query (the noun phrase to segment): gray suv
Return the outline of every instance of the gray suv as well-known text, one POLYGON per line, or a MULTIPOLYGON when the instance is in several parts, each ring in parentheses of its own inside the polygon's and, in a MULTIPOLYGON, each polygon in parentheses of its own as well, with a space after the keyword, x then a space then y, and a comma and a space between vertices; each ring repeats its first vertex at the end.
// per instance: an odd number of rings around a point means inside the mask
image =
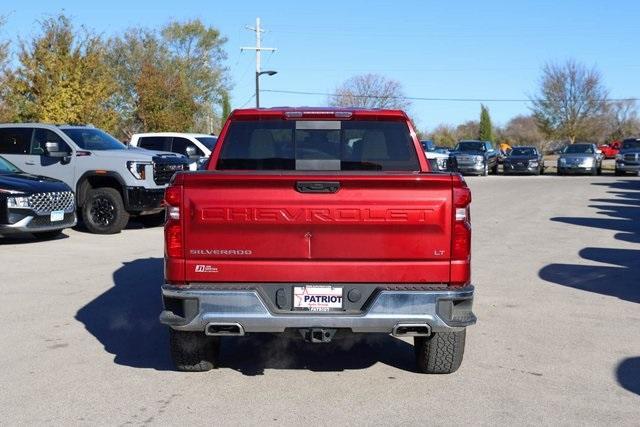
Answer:
POLYGON ((164 195, 164 190, 174 173, 189 168, 186 157, 171 153, 129 148, 105 132, 91 126, 60 126, 44 124, 0 124, 0 155, 26 172, 58 179, 64 182, 75 191, 78 210, 88 231, 100 234, 111 234, 120 232, 126 225, 131 215, 139 216, 141 221, 148 225, 156 225, 164 221, 164 210, 161 203, 164 195))

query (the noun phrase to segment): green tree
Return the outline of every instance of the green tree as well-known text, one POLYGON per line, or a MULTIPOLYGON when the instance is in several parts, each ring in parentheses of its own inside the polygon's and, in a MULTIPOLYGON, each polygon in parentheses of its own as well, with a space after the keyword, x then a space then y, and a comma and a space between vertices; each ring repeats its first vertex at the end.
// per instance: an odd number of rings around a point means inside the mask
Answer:
MULTIPOLYGON (((9 74, 9 70, 5 67, 9 56, 9 41, 0 41, 0 122, 10 121, 13 115, 7 101, 8 91, 5 83, 9 74)), ((4 17, 0 16, 0 30, 6 22, 4 17)))
POLYGON ((221 120, 224 122, 228 117, 231 113, 232 110, 230 102, 229 95, 227 91, 224 91, 222 95, 222 109, 221 120))
POLYGON ((490 116, 489 111, 487 107, 481 104, 480 124, 479 122, 478 139, 485 141, 494 141, 493 134, 493 130, 490 116))
POLYGON ((174 70, 160 67, 151 63, 145 63, 142 68, 142 72, 136 84, 138 99, 136 114, 142 124, 144 131, 189 131, 193 126, 197 106, 187 85, 180 73, 174 70))
POLYGON ((13 73, 7 78, 8 102, 15 112, 15 120, 26 121, 39 121, 53 123, 90 123, 113 132, 116 122, 116 115, 110 101, 115 87, 109 69, 104 61, 105 47, 101 39, 84 29, 76 33, 70 20, 64 14, 39 22, 42 32, 29 42, 21 41, 18 57, 19 64, 13 73))
MULTIPOLYGON (((162 115, 151 121, 142 122, 142 117, 149 117, 149 112, 145 110, 150 104, 142 105, 138 89, 144 86, 146 99, 158 99, 165 94, 169 88, 165 86, 157 86, 157 94, 151 94, 155 87, 147 85, 140 86, 139 82, 152 81, 160 74, 170 73, 166 77, 172 80, 171 90, 180 92, 180 96, 189 96, 195 106, 194 117, 184 122, 179 130, 210 132, 211 124, 219 121, 214 107, 220 106, 223 100, 223 96, 228 90, 228 71, 223 65, 226 55, 222 47, 226 41, 215 28, 206 26, 199 19, 185 22, 171 22, 158 31, 142 29, 133 29, 126 31, 124 35, 110 39, 108 61, 114 72, 118 88, 116 102, 122 136, 129 136, 133 133, 149 129, 150 123, 154 123, 154 130, 159 127, 165 129, 176 124, 169 117, 162 115), (163 124, 157 121, 162 117, 169 121, 163 124), (179 79, 181 84, 177 85, 175 79, 179 79), (154 75, 145 76, 146 72, 154 75)), ((179 104, 185 105, 182 98, 179 104)))

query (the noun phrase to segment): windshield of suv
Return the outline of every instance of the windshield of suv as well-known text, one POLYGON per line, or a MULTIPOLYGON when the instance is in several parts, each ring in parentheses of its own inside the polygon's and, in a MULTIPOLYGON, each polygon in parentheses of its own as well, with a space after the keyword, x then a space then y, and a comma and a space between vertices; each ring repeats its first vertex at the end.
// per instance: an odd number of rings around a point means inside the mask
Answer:
POLYGON ((583 144, 573 144, 575 145, 571 145, 567 146, 564 150, 564 153, 569 154, 592 154, 594 153, 593 148, 591 145, 583 144))
POLYGON ((534 148, 524 147, 514 147, 509 153, 510 156, 535 156, 536 152, 534 148))
POLYGON ((338 171, 419 171, 420 169, 416 151, 406 123, 393 121, 319 121, 307 120, 289 121, 264 120, 260 121, 238 121, 232 122, 224 141, 217 168, 224 170, 295 170, 310 171, 315 170, 338 171))
POLYGON ((622 149, 640 149, 640 140, 634 139, 630 139, 628 140, 624 140, 622 145, 622 149))
POLYGON ((480 141, 462 141, 457 144, 455 150, 458 151, 484 151, 486 150, 485 143, 480 141))
POLYGON ((0 158, 0 174, 10 174, 17 173, 21 172, 21 170, 11 163, 5 159, 1 157, 0 158))
POLYGON ((125 145, 107 133, 98 129, 92 128, 70 128, 66 129, 60 129, 69 137, 83 150, 117 150, 126 149, 125 145))
POLYGON ((207 148, 212 151, 213 151, 214 148, 218 138, 213 136, 211 137, 196 137, 196 139, 200 142, 207 148))

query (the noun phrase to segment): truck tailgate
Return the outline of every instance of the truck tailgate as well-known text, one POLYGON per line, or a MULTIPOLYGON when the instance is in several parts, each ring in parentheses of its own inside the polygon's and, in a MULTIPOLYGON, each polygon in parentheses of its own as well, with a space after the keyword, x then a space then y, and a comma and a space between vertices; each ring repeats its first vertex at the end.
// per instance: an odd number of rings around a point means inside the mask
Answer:
POLYGON ((329 282, 340 276, 342 282, 365 283, 445 283, 449 281, 452 219, 452 176, 414 173, 307 174, 222 172, 204 172, 184 175, 182 180, 185 221, 185 277, 188 282, 329 282))

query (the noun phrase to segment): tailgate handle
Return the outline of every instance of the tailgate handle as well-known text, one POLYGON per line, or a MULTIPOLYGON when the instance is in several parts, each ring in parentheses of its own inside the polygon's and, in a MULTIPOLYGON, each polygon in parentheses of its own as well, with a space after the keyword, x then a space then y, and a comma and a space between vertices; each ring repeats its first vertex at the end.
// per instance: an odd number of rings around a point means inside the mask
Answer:
POLYGON ((296 190, 301 193, 335 193, 339 190, 340 186, 340 182, 331 182, 309 181, 297 181, 296 184, 296 190))

